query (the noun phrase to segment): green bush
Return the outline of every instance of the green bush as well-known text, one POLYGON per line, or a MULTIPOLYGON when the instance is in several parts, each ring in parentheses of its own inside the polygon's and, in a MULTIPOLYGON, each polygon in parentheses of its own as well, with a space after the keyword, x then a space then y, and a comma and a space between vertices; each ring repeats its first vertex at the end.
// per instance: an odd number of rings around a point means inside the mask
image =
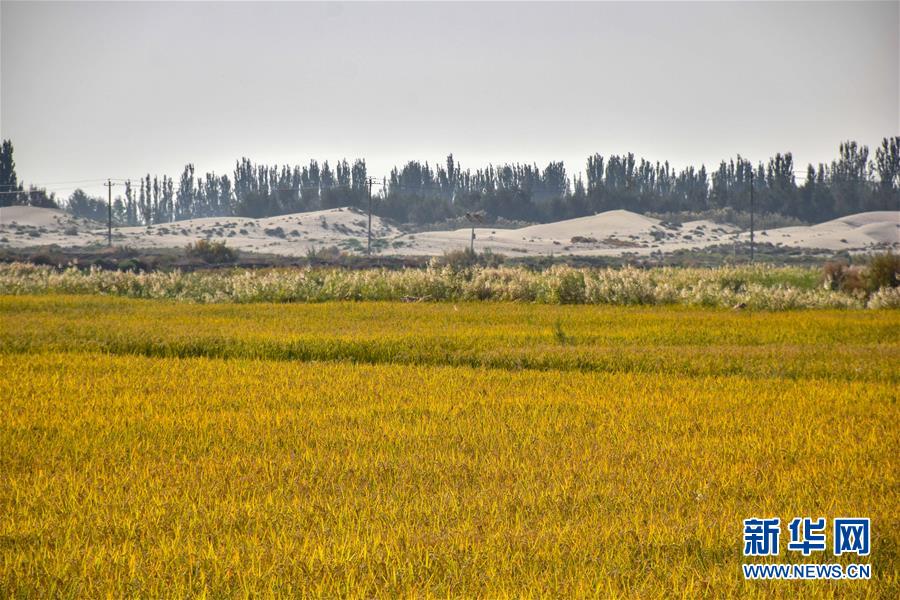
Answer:
POLYGON ((460 270, 473 267, 478 264, 478 257, 476 253, 469 248, 453 250, 444 252, 443 256, 433 260, 435 266, 444 267, 448 267, 453 270, 460 270))
POLYGON ((109 271, 113 271, 117 270, 118 264, 115 260, 105 257, 100 257, 92 259, 89 263, 91 266, 95 268, 109 271))
POLYGON ((335 262, 340 260, 348 255, 335 245, 330 246, 314 247, 307 247, 306 254, 307 260, 312 263, 317 262, 335 262))
POLYGON ((212 242, 202 239, 193 244, 188 244, 186 251, 187 256, 198 258, 207 263, 213 264, 234 263, 237 259, 237 252, 233 249, 227 247, 224 241, 220 242, 212 242))
POLYGON ((32 254, 28 259, 33 265, 50 266, 56 267, 62 265, 65 261, 62 256, 46 252, 41 252, 36 254, 32 254))
POLYGON ((586 294, 586 285, 584 273, 581 271, 570 269, 552 269, 549 273, 548 281, 553 301, 562 304, 580 304, 585 302, 586 294))
POLYGON ((120 261, 117 266, 117 270, 122 271, 133 272, 137 272, 141 271, 146 270, 146 265, 139 260, 135 258, 127 258, 120 261))
POLYGON ((447 251, 440 257, 436 257, 432 259, 432 265, 436 267, 447 267, 454 271, 458 271, 466 269, 470 269, 478 266, 492 268, 501 266, 505 261, 504 255, 493 253, 490 249, 486 249, 480 254, 467 247, 468 248, 447 251))

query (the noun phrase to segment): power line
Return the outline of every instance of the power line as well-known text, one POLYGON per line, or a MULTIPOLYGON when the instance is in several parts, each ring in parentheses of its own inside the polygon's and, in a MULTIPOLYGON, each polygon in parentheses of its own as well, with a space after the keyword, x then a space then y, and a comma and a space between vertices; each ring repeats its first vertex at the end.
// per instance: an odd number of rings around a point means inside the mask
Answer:
MULTIPOLYGON (((69 180, 65 181, 47 182, 31 183, 28 185, 35 186, 42 186, 57 185, 77 183, 81 183, 102 182, 107 180, 105 179, 84 179, 80 180, 69 180)), ((0 187, 10 187, 15 184, 3 184, 0 187)), ((21 184, 16 184, 17 185, 23 185, 21 184)))

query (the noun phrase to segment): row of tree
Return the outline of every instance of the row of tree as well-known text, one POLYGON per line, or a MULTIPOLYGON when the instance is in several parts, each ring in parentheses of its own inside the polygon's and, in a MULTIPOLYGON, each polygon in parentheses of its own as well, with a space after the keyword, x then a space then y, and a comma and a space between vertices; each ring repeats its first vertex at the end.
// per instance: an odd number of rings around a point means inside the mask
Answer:
POLYGON ((46 191, 32 186, 25 190, 15 170, 15 163, 13 155, 13 146, 10 140, 3 140, 0 146, 0 207, 21 204, 28 204, 34 206, 50 208, 58 208, 58 203, 53 195, 48 195, 46 191))
MULTIPOLYGON (((344 206, 366 208, 371 198, 374 213, 402 223, 427 224, 460 217, 481 210, 489 221, 500 219, 544 222, 579 217, 617 208, 646 213, 698 212, 721 207, 749 211, 752 192, 755 211, 787 215, 806 221, 821 221, 856 212, 900 209, 900 137, 885 138, 871 157, 868 148, 851 141, 840 144, 838 157, 829 164, 809 165, 805 172, 797 171, 791 153, 780 154, 755 166, 739 155, 708 172, 705 166, 675 170, 669 164, 636 159, 633 154, 588 157, 585 174, 570 178, 562 162, 551 162, 544 168, 527 164, 488 165, 485 169, 462 169, 451 154, 438 166, 412 160, 380 180, 369 178, 365 161, 297 165, 272 166, 255 164, 245 157, 236 163, 233 175, 197 174, 192 164, 186 165, 178 181, 166 176, 124 181, 124 195, 117 196, 113 204, 114 221, 126 225, 142 225, 202 217, 231 216, 262 217, 344 206)), ((0 158, 0 193, 3 204, 28 203, 44 206, 54 205, 55 199, 41 190, 23 191, 15 173, 11 143, 4 141, 0 158)), ((77 190, 65 202, 69 210, 83 217, 106 220, 106 201, 77 190)))

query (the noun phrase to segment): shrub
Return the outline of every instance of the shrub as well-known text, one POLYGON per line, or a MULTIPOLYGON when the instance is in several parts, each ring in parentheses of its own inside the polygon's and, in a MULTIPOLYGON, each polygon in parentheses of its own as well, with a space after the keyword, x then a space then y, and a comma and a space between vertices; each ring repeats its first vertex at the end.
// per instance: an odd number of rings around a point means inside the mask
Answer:
POLYGON ((896 288, 900 282, 900 255, 896 255, 890 252, 873 256, 870 261, 865 276, 867 287, 870 292, 876 291, 882 288, 896 288))
POLYGON ((488 248, 483 251, 479 258, 479 263, 483 266, 492 268, 499 267, 504 264, 506 257, 502 254, 497 254, 488 248))
POLYGON ((586 285, 584 275, 582 271, 565 267, 554 267, 548 271, 548 282, 552 301, 562 304, 579 304, 585 302, 586 292, 586 285))
POLYGON ((92 260, 89 264, 93 267, 98 269, 112 271, 117 269, 118 263, 111 259, 103 257, 99 257, 92 260))
POLYGON ((433 258, 431 261, 432 266, 437 268, 446 267, 453 271, 458 271, 466 269, 470 269, 478 266, 490 268, 495 268, 501 266, 505 261, 505 256, 501 254, 496 254, 488 248, 480 254, 471 250, 471 248, 466 248, 451 251, 447 251, 440 257, 433 258))
POLYGON ((29 256, 28 261, 35 265, 56 267, 62 265, 64 261, 61 256, 43 252, 29 256))
POLYGON ((220 242, 212 242, 202 239, 193 244, 188 244, 186 251, 187 256, 195 257, 200 259, 207 263, 213 264, 232 263, 237 260, 237 252, 233 249, 227 247, 224 241, 220 242))
POLYGON ((824 279, 824 284, 825 288, 837 291, 842 289, 842 285, 846 274, 847 264, 839 261, 827 261, 824 265, 823 269, 824 279))
POLYGON ((453 270, 460 270, 472 267, 478 264, 478 256, 470 247, 463 250, 457 250, 445 251, 442 257, 434 259, 435 266, 442 267, 447 267, 453 270))
POLYGON ((574 244, 585 243, 596 243, 597 239, 593 237, 579 236, 575 236, 571 238, 570 243, 574 244))
POLYGON ((317 247, 308 247, 306 251, 306 257, 311 262, 321 261, 328 262, 338 261, 346 255, 341 249, 334 245, 329 246, 317 247))
POLYGON ((828 261, 824 267, 824 276, 826 289, 851 293, 861 289, 864 293, 867 286, 861 267, 850 266, 844 262, 836 261, 828 261))
POLYGON ((741 277, 729 276, 725 276, 720 279, 720 285, 722 290, 730 290, 731 292, 738 293, 742 291, 746 288, 747 283, 745 279, 741 277))
POLYGON ((117 270, 122 271, 133 272, 137 272, 145 270, 145 265, 140 261, 134 258, 129 258, 119 261, 117 266, 117 270))

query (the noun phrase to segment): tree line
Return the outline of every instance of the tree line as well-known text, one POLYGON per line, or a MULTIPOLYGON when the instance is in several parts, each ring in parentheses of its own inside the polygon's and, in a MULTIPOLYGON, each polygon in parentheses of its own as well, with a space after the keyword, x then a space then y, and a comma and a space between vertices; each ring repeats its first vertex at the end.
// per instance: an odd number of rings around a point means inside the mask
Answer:
MULTIPOLYGON (((373 213, 403 223, 423 225, 457 218, 480 211, 488 222, 499 220, 545 222, 578 217, 615 209, 625 209, 641 213, 701 212, 716 209, 750 210, 751 187, 756 212, 778 214, 813 222, 865 211, 900 209, 900 136, 885 138, 872 155, 866 146, 849 141, 840 144, 837 157, 829 164, 808 165, 805 172, 797 169, 791 153, 779 154, 755 165, 739 155, 708 172, 705 166, 675 169, 669 164, 638 159, 631 153, 605 157, 599 154, 588 157, 584 175, 568 176, 563 162, 551 162, 545 167, 516 163, 464 170, 450 154, 442 165, 410 161, 379 180, 370 177, 364 160, 329 162, 310 161, 308 165, 263 165, 244 158, 236 162, 233 174, 196 173, 193 164, 186 165, 177 181, 165 175, 123 181, 123 192, 113 200, 113 219, 120 225, 147 225, 202 217, 239 216, 256 218, 345 206, 366 209, 371 198, 373 213)), ((0 168, 0 198, 3 204, 58 205, 54 196, 34 187, 25 192, 15 173, 12 143, 3 141, 0 168)), ((107 219, 107 201, 78 189, 62 204, 76 215, 99 220, 107 219)))

